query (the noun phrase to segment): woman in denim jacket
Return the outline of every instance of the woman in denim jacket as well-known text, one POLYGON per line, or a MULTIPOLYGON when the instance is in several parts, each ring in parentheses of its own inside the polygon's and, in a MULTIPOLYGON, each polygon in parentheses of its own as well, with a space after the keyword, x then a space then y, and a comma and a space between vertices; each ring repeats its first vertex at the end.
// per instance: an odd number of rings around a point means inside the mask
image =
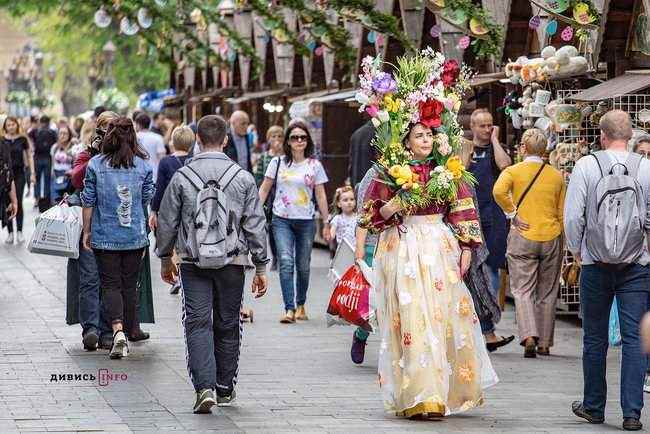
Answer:
POLYGON ((154 194, 152 168, 146 161, 146 153, 139 147, 132 122, 128 118, 120 117, 111 121, 102 143, 101 154, 92 158, 88 165, 84 182, 85 186, 81 195, 84 227, 83 240, 84 248, 94 250, 101 282, 102 297, 114 335, 110 358, 117 359, 128 355, 128 347, 123 324, 133 324, 137 315, 136 290, 138 274, 145 247, 149 245, 146 227, 146 209, 154 194))

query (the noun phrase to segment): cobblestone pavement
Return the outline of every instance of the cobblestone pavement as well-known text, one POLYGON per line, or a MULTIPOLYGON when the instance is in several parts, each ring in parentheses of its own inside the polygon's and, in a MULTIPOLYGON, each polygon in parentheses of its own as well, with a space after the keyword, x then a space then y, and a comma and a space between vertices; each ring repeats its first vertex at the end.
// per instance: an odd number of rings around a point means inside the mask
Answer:
MULTIPOLYGON (((234 407, 214 410, 212 415, 194 415, 191 411, 194 394, 187 375, 180 321, 180 297, 168 295, 168 287, 158 279, 158 261, 154 261, 154 293, 157 324, 142 326, 153 335, 149 342, 132 344, 130 357, 121 361, 110 361, 105 351, 85 352, 81 347, 79 326, 65 326, 65 259, 29 254, 24 245, 8 246, 2 243, 0 252, 0 433, 45 431, 50 432, 210 431, 233 432, 361 432, 406 431, 496 433, 509 432, 595 432, 620 430, 621 412, 618 402, 620 350, 610 351, 608 424, 598 426, 581 423, 570 413, 570 403, 581 396, 581 331, 572 320, 559 320, 553 357, 524 360, 520 346, 511 345, 491 357, 502 382, 488 391, 485 407, 438 422, 413 422, 399 419, 383 411, 376 380, 377 339, 371 337, 365 365, 355 367, 349 358, 352 328, 346 327, 326 328, 324 314, 330 290, 327 274, 328 255, 322 250, 314 251, 312 285, 308 303, 310 322, 293 325, 280 325, 281 301, 277 274, 271 274, 271 292, 262 300, 247 302, 255 310, 255 323, 245 325, 237 403, 234 407), (127 380, 100 387, 97 381, 50 381, 52 374, 96 374, 102 369, 128 374, 127 380)), ((511 305, 497 329, 503 334, 515 333, 511 305)), ((30 212, 25 227, 33 227, 30 212)))

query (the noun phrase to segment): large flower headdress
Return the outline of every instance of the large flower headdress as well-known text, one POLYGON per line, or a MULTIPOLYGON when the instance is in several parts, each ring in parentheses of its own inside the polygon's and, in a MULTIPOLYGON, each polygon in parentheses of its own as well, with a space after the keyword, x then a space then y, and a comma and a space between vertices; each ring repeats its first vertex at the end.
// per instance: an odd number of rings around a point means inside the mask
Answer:
POLYGON ((360 88, 355 97, 361 105, 360 111, 369 113, 376 130, 373 146, 379 151, 375 166, 380 172, 382 181, 397 191, 404 208, 425 207, 438 203, 446 203, 455 200, 460 182, 474 183, 475 179, 464 167, 457 154, 462 144, 463 133, 457 118, 463 95, 469 87, 470 70, 452 59, 447 60, 442 54, 428 48, 417 54, 399 58, 396 65, 385 63, 379 58, 366 57, 362 63, 363 72, 360 76, 360 88), (428 159, 436 163, 426 184, 411 169, 411 165, 423 162, 415 162, 411 153, 403 144, 411 126, 419 123, 435 130, 434 149, 428 159), (394 70, 388 73, 382 70, 384 64, 394 70))

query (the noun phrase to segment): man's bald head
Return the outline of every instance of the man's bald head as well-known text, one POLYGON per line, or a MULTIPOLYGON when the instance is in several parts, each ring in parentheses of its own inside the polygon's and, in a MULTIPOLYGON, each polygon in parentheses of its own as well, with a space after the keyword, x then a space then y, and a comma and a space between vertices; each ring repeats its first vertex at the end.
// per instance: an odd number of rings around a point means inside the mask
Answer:
POLYGON ((247 133, 247 128, 250 122, 249 116, 245 111, 238 110, 233 112, 230 118, 230 123, 231 129, 233 133, 239 136, 245 136, 247 133))
POLYGON ((611 110, 604 115, 600 120, 601 140, 601 144, 603 148, 607 149, 614 143, 620 144, 622 142, 626 144, 631 138, 633 134, 631 119, 626 111, 618 110, 611 110))

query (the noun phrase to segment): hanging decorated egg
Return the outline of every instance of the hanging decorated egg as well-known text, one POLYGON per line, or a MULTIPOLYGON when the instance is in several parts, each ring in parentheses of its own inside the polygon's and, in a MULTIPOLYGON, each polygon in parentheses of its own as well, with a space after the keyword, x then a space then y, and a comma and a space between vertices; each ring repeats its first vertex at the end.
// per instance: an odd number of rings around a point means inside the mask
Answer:
POLYGON ((567 26, 562 32, 561 34, 561 38, 562 40, 567 42, 572 40, 574 35, 574 31, 572 27, 571 26, 567 26))
POLYGON ((540 26, 541 24, 541 19, 539 15, 534 15, 529 21, 529 28, 533 30, 537 30, 540 26))
POLYGON ((429 33, 434 38, 439 38, 442 33, 442 31, 441 26, 436 24, 437 25, 432 26, 429 33))
POLYGON ((384 35, 380 34, 378 34, 376 38, 376 43, 379 45, 384 45, 385 41, 385 39, 384 35))
POLYGON ((139 26, 134 22, 133 22, 126 17, 124 17, 120 22, 120 29, 122 33, 128 36, 131 36, 136 34, 139 30, 139 26))
POLYGON ((482 22, 481 22, 475 18, 472 18, 469 23, 470 30, 475 34, 478 35, 483 35, 487 33, 489 31, 486 26, 484 26, 482 22))
POLYGON ((95 12, 94 17, 94 21, 97 26, 101 28, 105 28, 109 26, 112 20, 111 16, 104 8, 100 8, 95 12))
POLYGON ((372 44, 375 43, 375 42, 377 38, 376 34, 374 31, 370 31, 367 36, 367 41, 372 44))
POLYGON ((284 30, 279 28, 279 29, 274 30, 273 34, 273 38, 277 40, 278 42, 283 43, 287 42, 290 39, 284 30))
POLYGON ((597 18, 589 13, 589 6, 585 3, 580 2, 576 4, 573 9, 573 16, 576 21, 581 24, 589 24, 593 22, 597 18))
POLYGON ((547 25, 545 30, 546 30, 547 35, 552 36, 556 34, 558 29, 558 22, 555 20, 551 20, 547 25))
POLYGON ((569 0, 546 0, 546 6, 551 10, 556 13, 561 13, 568 9, 569 5, 569 0))
POLYGON ((312 52, 316 49, 316 42, 312 40, 311 39, 306 45, 308 49, 312 52))
POLYGON ((315 50, 315 55, 320 57, 321 55, 322 57, 324 49, 322 45, 320 46, 318 46, 315 50))
POLYGON ((143 29, 147 29, 151 26, 153 21, 148 9, 143 7, 138 10, 137 15, 137 19, 139 24, 143 29))
POLYGON ((458 48, 462 49, 466 49, 469 47, 470 43, 470 37, 468 36, 465 36, 461 37, 458 43, 458 48))
POLYGON ((452 23, 458 26, 463 26, 467 20, 467 16, 466 12, 460 9, 444 9, 442 12, 442 16, 447 20, 452 23))
POLYGON ((445 7, 445 0, 433 0, 433 3, 437 6, 442 8, 445 7))

